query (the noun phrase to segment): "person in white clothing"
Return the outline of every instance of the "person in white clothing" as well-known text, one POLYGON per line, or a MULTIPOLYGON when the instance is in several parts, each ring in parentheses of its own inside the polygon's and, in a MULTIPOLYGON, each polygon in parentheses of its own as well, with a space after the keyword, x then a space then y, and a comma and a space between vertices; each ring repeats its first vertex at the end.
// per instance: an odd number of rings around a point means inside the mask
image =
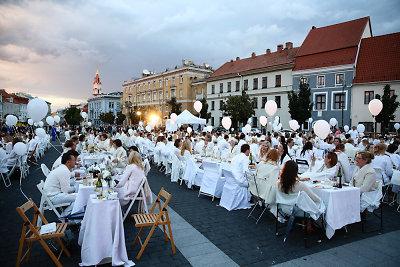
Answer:
POLYGON ((287 145, 284 143, 278 145, 278 151, 280 158, 278 161, 278 165, 280 169, 282 169, 284 165, 287 161, 291 160, 291 159, 288 153, 287 145))
POLYGON ((342 169, 342 173, 343 175, 344 181, 349 182, 350 182, 351 176, 350 167, 350 163, 348 157, 345 153, 345 147, 343 143, 339 143, 336 147, 335 153, 336 153, 338 157, 338 161, 342 169))
POLYGON ((371 164, 373 158, 374 160, 374 156, 371 152, 363 151, 357 153, 356 158, 356 166, 357 166, 353 172, 351 182, 350 182, 352 186, 360 188, 360 194, 367 192, 374 191, 376 183, 376 173, 371 164))
POLYGON ((55 169, 50 172, 45 181, 44 186, 44 192, 49 198, 51 202, 55 205, 65 203, 71 203, 63 212, 60 216, 65 216, 69 214, 72 210, 76 195, 71 193, 74 193, 74 188, 70 186, 71 171, 75 165, 76 159, 72 152, 67 152, 62 155, 61 161, 61 165, 55 169))
POLYGON ((310 166, 308 171, 300 175, 299 177, 304 178, 311 178, 311 180, 324 180, 332 178, 336 176, 338 171, 338 165, 337 167, 338 158, 336 153, 332 152, 328 152, 325 156, 324 160, 324 164, 318 166, 314 163, 316 162, 316 158, 312 156, 312 161, 311 166, 310 166))
POLYGON ((244 186, 248 186, 247 180, 245 174, 248 169, 250 161, 249 158, 250 150, 250 146, 247 144, 243 144, 241 147, 240 151, 241 151, 239 155, 235 156, 232 160, 231 164, 232 168, 232 173, 239 184, 244 186))
POLYGON ((127 155, 125 150, 122 146, 122 142, 120 139, 116 139, 115 141, 114 139, 113 145, 115 150, 113 154, 112 153, 113 158, 112 162, 117 164, 117 167, 120 168, 124 168, 126 165, 127 159, 127 155))
POLYGON ((357 139, 359 135, 358 131, 356 130, 356 126, 352 126, 352 130, 351 130, 347 133, 350 134, 350 135, 353 140, 357 140, 357 139))
POLYGON ((389 156, 385 155, 385 154, 387 148, 386 144, 382 143, 379 143, 375 146, 374 151, 374 158, 372 161, 371 166, 374 168, 380 168, 381 170, 384 184, 388 184, 393 173, 392 162, 389 156))

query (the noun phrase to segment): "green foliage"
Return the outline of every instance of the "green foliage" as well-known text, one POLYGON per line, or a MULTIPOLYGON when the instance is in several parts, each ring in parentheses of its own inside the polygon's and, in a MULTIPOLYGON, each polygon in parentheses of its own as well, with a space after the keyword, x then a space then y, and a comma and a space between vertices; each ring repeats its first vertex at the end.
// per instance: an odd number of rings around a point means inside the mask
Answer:
POLYGON ((109 124, 113 124, 114 122, 114 118, 115 118, 112 112, 107 112, 109 113, 101 113, 100 116, 100 120, 105 123, 109 124))
POLYGON ((119 112, 117 113, 117 117, 116 121, 117 125, 122 125, 125 119, 126 119, 126 115, 121 112, 119 112))
POLYGON ((66 110, 64 118, 66 122, 70 125, 79 125, 82 119, 83 119, 80 114, 81 113, 80 109, 79 109, 75 107, 71 107, 66 110))
POLYGON ((174 113, 178 115, 182 112, 182 104, 177 102, 176 97, 172 97, 171 100, 167 101, 167 105, 168 103, 171 107, 171 111, 170 109, 169 115, 172 115, 170 114, 174 113))
POLYGON ((396 118, 394 114, 400 103, 396 101, 397 97, 397 95, 390 96, 390 93, 391 89, 390 85, 385 85, 384 89, 383 90, 384 92, 382 96, 378 94, 376 94, 376 98, 382 101, 383 107, 382 111, 376 116, 376 122, 380 122, 381 124, 381 131, 383 132, 386 128, 390 121, 392 121, 396 118))
POLYGON ((294 92, 294 90, 290 91, 288 95, 289 105, 288 103, 289 112, 291 116, 291 118, 298 121, 299 125, 302 125, 307 119, 311 117, 311 112, 313 105, 310 100, 311 92, 310 87, 309 89, 309 84, 300 82, 300 84, 298 92, 294 92))
POLYGON ((207 120, 205 121, 208 122, 208 121, 211 117, 211 112, 208 112, 208 106, 207 102, 205 98, 204 98, 200 101, 202 104, 202 108, 200 112, 200 117, 207 120))
POLYGON ((222 103, 221 111, 222 111, 224 116, 229 116, 232 121, 232 127, 236 128, 238 123, 246 124, 247 120, 255 114, 249 95, 246 92, 246 90, 243 90, 241 95, 229 96, 226 102, 222 103))

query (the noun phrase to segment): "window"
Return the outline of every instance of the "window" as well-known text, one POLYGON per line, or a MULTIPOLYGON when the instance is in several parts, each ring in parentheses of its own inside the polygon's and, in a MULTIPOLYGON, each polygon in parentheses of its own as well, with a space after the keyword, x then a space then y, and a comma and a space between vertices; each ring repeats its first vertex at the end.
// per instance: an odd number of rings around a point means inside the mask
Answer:
POLYGON ((223 100, 220 100, 220 107, 219 105, 220 109, 221 109, 223 105, 223 100))
POLYGON ((142 95, 142 100, 145 101, 146 97, 145 98, 145 94, 142 95))
MULTIPOLYGON (((162 87, 162 80, 159 80, 159 86, 162 87)), ((160 108, 161 108, 161 107, 160 106, 160 108)))
POLYGON ((159 98, 161 101, 162 97, 162 92, 159 92, 159 98))
POLYGON ((253 109, 257 109, 258 107, 258 99, 259 98, 255 97, 252 99, 252 105, 253 109))
POLYGON ((253 89, 258 89, 258 78, 254 78, 253 81, 253 89))
POLYGON ((220 93, 223 93, 223 83, 220 83, 220 93))
POLYGON ((247 90, 248 88, 248 81, 246 78, 244 81, 244 89, 247 90))
POLYGON ((153 83, 153 87, 155 90, 156 86, 156 81, 154 79, 153 83))
POLYGON ((309 130, 309 122, 307 121, 306 120, 303 124, 303 130, 309 130))
POLYGON ((174 97, 176 97, 176 92, 174 88, 172 91, 171 89, 171 98, 174 97))
POLYGON ((336 85, 343 85, 344 83, 344 74, 336 74, 336 85))
POLYGON ((307 84, 307 78, 305 77, 301 77, 300 80, 300 84, 307 84))
POLYGON ((374 99, 374 91, 365 91, 364 94, 364 104, 369 104, 370 101, 374 99))
POLYGON ((215 110, 215 101, 211 101, 211 110, 215 110))
POLYGON ((165 111, 168 112, 168 103, 165 107, 165 111))
POLYGON ((214 125, 214 117, 211 117, 211 125, 214 125))
POLYGON ((257 117, 252 117, 252 126, 253 128, 257 128, 258 127, 257 122, 257 117))
POLYGON ((277 105, 277 108, 281 108, 281 96, 275 96, 275 101, 277 105))
POLYGON ((267 85, 267 81, 268 81, 267 77, 262 77, 262 88, 267 88, 268 86, 267 85))
POLYGON ((266 97, 262 97, 262 108, 264 108, 266 103, 268 100, 268 98, 266 97))
POLYGON ((334 109, 343 109, 341 108, 345 109, 345 94, 343 93, 338 93, 334 94, 334 109))
POLYGON ((166 81, 166 86, 168 86, 168 78, 166 78, 165 83, 166 81))
POLYGON ((240 91, 240 81, 236 81, 236 91, 240 91))
POLYGON ((184 97, 183 96, 183 91, 184 90, 180 89, 179 94, 180 98, 184 97))
POLYGON ((166 95, 166 99, 170 98, 169 97, 169 92, 167 90, 165 94, 166 95))
POLYGON ((212 87, 211 94, 215 94, 215 85, 210 86, 212 87))
POLYGON ((322 76, 318 76, 317 79, 317 87, 324 87, 325 85, 325 76, 321 75, 322 76))
POLYGON ((156 100, 157 98, 157 96, 155 92, 153 94, 153 100, 156 100))
POLYGON ((149 101, 153 100, 151 98, 151 93, 148 93, 148 101, 149 101))
POLYGON ((275 87, 281 87, 281 75, 276 75, 275 78, 275 87))
POLYGON ((175 85, 175 77, 172 77, 172 85, 175 85))
POLYGON ((228 82, 227 85, 227 92, 231 92, 231 82, 228 82))
POLYGON ((315 95, 315 110, 325 110, 326 108, 326 95, 324 94, 318 94, 320 95, 315 95))
POLYGON ((201 93, 203 96, 205 92, 205 88, 203 86, 201 89, 201 93))
POLYGON ((183 83, 183 77, 184 76, 180 75, 180 83, 183 83))

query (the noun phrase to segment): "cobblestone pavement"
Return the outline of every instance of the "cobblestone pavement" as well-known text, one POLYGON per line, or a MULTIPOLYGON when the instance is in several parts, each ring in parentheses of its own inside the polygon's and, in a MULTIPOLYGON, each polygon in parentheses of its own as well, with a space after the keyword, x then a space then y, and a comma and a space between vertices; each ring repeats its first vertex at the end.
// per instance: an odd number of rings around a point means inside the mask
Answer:
MULTIPOLYGON (((247 218, 250 210, 228 211, 218 206, 219 200, 203 196, 198 197, 198 190, 189 190, 185 186, 170 182, 170 177, 163 174, 153 166, 148 176, 150 187, 156 195, 162 187, 173 195, 170 206, 176 214, 173 232, 177 245, 176 255, 172 254, 170 243, 163 240, 162 232, 157 229, 139 262, 135 258, 139 250, 138 246, 132 247, 133 240, 137 233, 132 219, 128 218, 124 223, 128 256, 138 266, 199 266, 203 265, 228 266, 268 266, 284 262, 287 266, 304 265, 317 265, 321 263, 321 257, 326 260, 323 265, 335 266, 338 258, 347 259, 342 265, 375 265, 377 259, 383 258, 386 266, 399 263, 398 257, 392 260, 393 245, 398 244, 399 238, 393 233, 399 233, 400 227, 400 214, 396 212, 394 207, 384 206, 384 222, 383 235, 379 236, 377 232, 368 233, 362 233, 360 223, 347 226, 348 233, 343 229, 337 231, 331 241, 324 238, 320 244, 314 244, 309 248, 304 248, 303 235, 300 229, 295 229, 290 235, 288 239, 284 245, 281 237, 275 237, 275 221, 270 215, 265 215, 256 226, 254 219, 247 218), (362 251, 369 251, 368 260, 363 261, 363 257, 356 257, 345 251, 357 251, 358 247, 362 251), (200 238, 205 246, 189 246, 189 238, 193 242, 200 238), (224 258, 224 263, 214 261, 214 257, 224 258), (189 232, 198 233, 191 238, 184 234, 189 232), (201 264, 195 263, 206 262, 201 264)), ((11 266, 15 265, 22 222, 15 209, 26 201, 19 190, 19 180, 13 180, 10 189, 0 185, 0 211, 1 219, 0 235, 2 239, 0 246, 1 255, 0 260, 0 266, 11 266)), ((51 148, 39 162, 38 166, 31 166, 29 176, 22 181, 22 190, 39 205, 40 199, 40 194, 35 185, 45 178, 40 168, 40 164, 45 163, 49 168, 60 153, 51 148)), ((29 264, 24 262, 21 266, 55 266, 40 244, 34 244, 29 264)), ((77 266, 80 261, 80 248, 77 243, 77 231, 76 237, 67 245, 73 255, 69 258, 63 255, 60 262, 65 266, 77 266)), ((378 220, 371 216, 367 225, 370 229, 378 227, 378 220)), ((45 217, 49 219, 55 218, 52 212, 46 211, 45 217)), ((134 206, 131 212, 138 210, 134 206)))

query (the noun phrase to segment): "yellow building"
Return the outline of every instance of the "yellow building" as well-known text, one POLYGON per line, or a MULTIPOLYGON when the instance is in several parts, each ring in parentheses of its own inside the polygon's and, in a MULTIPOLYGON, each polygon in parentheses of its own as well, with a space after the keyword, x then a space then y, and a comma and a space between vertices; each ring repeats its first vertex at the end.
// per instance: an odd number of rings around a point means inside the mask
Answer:
POLYGON ((194 111, 193 104, 197 99, 201 99, 206 96, 206 83, 204 79, 212 73, 212 68, 207 64, 203 64, 202 66, 196 65, 191 61, 182 60, 182 66, 159 73, 153 73, 147 70, 143 70, 142 77, 131 81, 127 81, 122 84, 123 88, 123 98, 121 102, 123 108, 123 112, 128 118, 127 122, 130 124, 128 112, 133 112, 138 110, 142 112, 142 119, 148 119, 147 115, 155 113, 162 118, 167 118, 172 107, 166 103, 173 97, 176 97, 177 102, 182 104, 182 111, 186 109, 193 113, 194 111))

